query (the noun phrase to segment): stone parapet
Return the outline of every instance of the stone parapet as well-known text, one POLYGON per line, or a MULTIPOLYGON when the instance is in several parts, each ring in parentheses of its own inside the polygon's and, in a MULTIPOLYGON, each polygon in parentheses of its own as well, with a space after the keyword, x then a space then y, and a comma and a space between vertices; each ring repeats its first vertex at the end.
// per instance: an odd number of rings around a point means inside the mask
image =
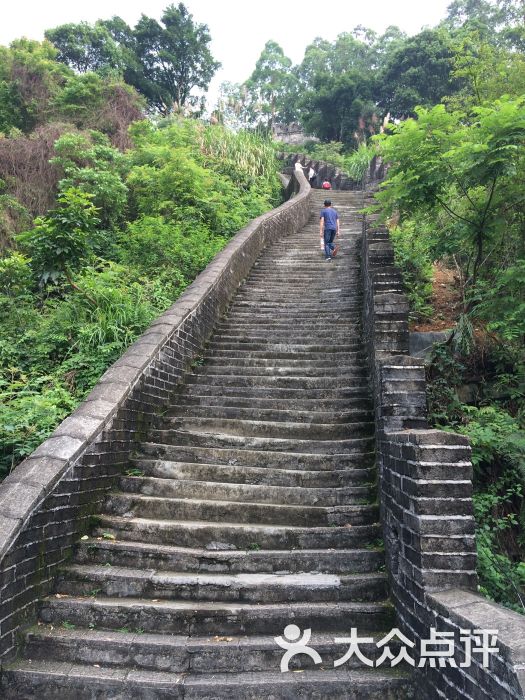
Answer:
MULTIPOLYGON (((477 593, 475 526, 472 497, 472 470, 469 441, 464 436, 429 428, 427 423, 424 361, 409 356, 408 302, 403 290, 402 278, 395 265, 387 228, 379 222, 377 215, 368 215, 363 222, 362 268, 364 297, 363 326, 372 376, 376 426, 380 507, 391 596, 395 606, 398 628, 419 647, 422 639, 428 639, 431 627, 453 635, 456 666, 433 667, 427 665, 418 670, 417 684, 425 698, 449 700, 513 700, 525 697, 525 617, 490 602, 477 593), (476 629, 497 629, 499 652, 489 655, 489 666, 484 668, 478 655, 469 666, 459 667, 465 659, 465 629, 475 647, 476 629)), ((364 204, 370 203, 372 195, 367 193, 364 204)))
POLYGON ((198 355, 236 290, 265 246, 301 228, 309 217, 310 186, 302 174, 298 172, 291 181, 294 197, 276 209, 255 219, 237 234, 169 309, 153 322, 145 332, 102 377, 84 402, 25 460, 0 484, 0 658, 7 658, 14 653, 17 637, 23 625, 35 619, 37 601, 48 593, 58 568, 70 557, 73 544, 91 528, 93 515, 100 511, 106 495, 126 466, 131 452, 144 436, 154 417, 167 405, 184 372, 198 355))

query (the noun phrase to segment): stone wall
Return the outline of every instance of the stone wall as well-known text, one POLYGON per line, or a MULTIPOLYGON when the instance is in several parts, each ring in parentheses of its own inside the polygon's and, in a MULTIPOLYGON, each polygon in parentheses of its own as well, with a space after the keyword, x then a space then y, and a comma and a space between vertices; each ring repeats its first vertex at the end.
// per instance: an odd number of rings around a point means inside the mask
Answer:
POLYGON ((127 464, 130 453, 142 438, 153 416, 168 403, 173 390, 210 335, 214 326, 260 253, 266 245, 302 227, 308 220, 310 187, 300 172, 292 178, 295 197, 280 207, 256 219, 236 235, 170 309, 160 316, 147 330, 103 376, 85 401, 25 460, 0 484, 0 659, 6 659, 14 653, 19 632, 23 625, 34 620, 38 600, 49 593, 57 568, 69 558, 74 543, 90 529, 92 516, 98 512, 108 491, 127 464))
POLYGON ((454 634, 455 659, 459 665, 464 659, 460 630, 498 629, 498 653, 490 656, 489 668, 483 668, 479 657, 467 668, 423 668, 418 671, 418 685, 425 698, 449 700, 523 699, 525 686, 525 617, 492 603, 477 593, 475 530, 472 501, 472 469, 468 440, 463 436, 427 428, 425 377, 423 361, 409 356, 408 306, 399 272, 396 268, 387 229, 378 223, 376 214, 365 218, 363 229, 364 332, 373 378, 379 475, 379 496, 390 587, 399 627, 408 638, 417 642, 429 637, 431 627, 454 634))
POLYGON ((311 166, 316 173, 316 178, 313 183, 313 187, 320 188, 324 180, 330 181, 333 190, 356 190, 361 189, 365 186, 380 181, 384 176, 385 171, 383 162, 379 157, 373 157, 363 181, 358 181, 353 179, 336 166, 321 160, 312 159, 310 156, 299 153, 288 153, 282 152, 277 154, 278 158, 284 162, 284 172, 291 173, 298 161, 302 165, 304 174, 307 176, 311 166))

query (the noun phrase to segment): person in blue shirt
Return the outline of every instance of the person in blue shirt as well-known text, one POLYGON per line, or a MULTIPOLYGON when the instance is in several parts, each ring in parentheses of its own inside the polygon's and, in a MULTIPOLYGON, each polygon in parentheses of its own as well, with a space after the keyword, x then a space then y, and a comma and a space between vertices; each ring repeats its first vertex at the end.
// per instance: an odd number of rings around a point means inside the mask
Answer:
POLYGON ((327 199, 324 202, 324 207, 320 213, 320 233, 321 245, 324 245, 325 260, 330 261, 334 253, 335 245, 335 240, 339 235, 340 224, 338 211, 332 207, 331 200, 327 199))

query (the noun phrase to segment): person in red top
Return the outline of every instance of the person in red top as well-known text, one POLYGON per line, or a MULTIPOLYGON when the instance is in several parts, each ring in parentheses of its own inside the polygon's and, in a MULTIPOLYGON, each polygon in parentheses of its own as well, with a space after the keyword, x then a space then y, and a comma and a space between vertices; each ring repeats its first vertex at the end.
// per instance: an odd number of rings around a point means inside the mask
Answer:
POLYGON ((322 184, 322 188, 328 190, 332 189, 331 188, 331 183, 327 180, 325 180, 322 184))

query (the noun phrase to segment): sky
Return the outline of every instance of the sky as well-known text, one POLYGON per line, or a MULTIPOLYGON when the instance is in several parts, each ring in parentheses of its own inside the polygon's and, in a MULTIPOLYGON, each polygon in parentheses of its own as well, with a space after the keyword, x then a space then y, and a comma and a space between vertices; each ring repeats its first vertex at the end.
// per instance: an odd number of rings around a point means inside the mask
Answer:
MULTIPOLYGON (((422 27, 436 25, 445 15, 451 0, 367 0, 330 0, 326 2, 319 0, 184 0, 185 4, 196 22, 207 24, 212 38, 210 47, 213 55, 222 65, 210 85, 209 100, 213 104, 221 81, 242 82, 249 77, 266 42, 271 39, 279 43, 288 57, 296 64, 302 60, 305 47, 318 36, 333 41, 339 33, 350 31, 359 24, 381 33, 390 25, 396 25, 409 34, 416 34, 422 27)), ((45 29, 66 23, 84 21, 92 22, 117 15, 133 26, 142 13, 158 19, 171 0, 23 0, 0 0, 0 45, 7 45, 14 39, 24 36, 33 39, 42 39, 45 29)))

